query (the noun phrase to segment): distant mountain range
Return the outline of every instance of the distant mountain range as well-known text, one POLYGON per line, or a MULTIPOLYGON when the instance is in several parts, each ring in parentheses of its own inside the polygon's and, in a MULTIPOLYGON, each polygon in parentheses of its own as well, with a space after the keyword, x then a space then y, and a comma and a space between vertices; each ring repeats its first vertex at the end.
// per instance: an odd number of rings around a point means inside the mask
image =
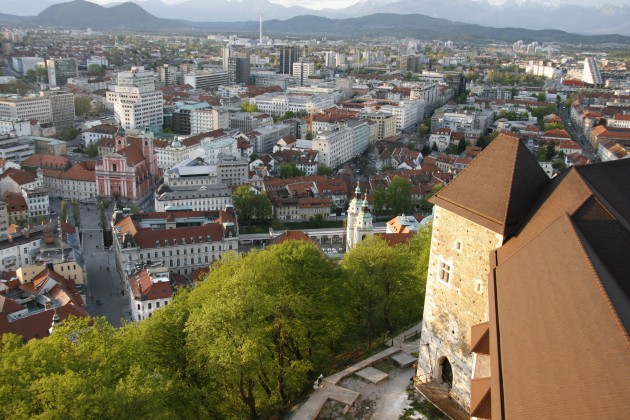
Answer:
MULTIPOLYGON (((526 42, 537 41, 541 42, 552 41, 580 44, 617 43, 630 44, 630 37, 615 35, 597 35, 589 36, 573 34, 558 30, 534 30, 514 28, 494 28, 471 24, 454 22, 419 14, 377 13, 356 18, 334 19, 311 15, 299 16, 284 20, 265 20, 264 25, 264 33, 276 37, 282 36, 361 37, 388 36, 411 37, 424 40, 441 39, 472 42, 479 41, 502 41, 513 42, 520 39, 526 42)), ((193 31, 222 32, 227 31, 250 34, 257 38, 259 21, 229 22, 198 22, 160 18, 155 16, 134 3, 128 2, 106 7, 82 0, 75 0, 70 2, 51 5, 36 16, 32 17, 24 17, 0 14, 0 23, 25 24, 74 28, 82 28, 89 27, 102 30, 125 30, 161 32, 166 31, 193 31)), ((267 0, 255 0, 263 2, 267 0)))
MULTIPOLYGON (((624 0, 606 0, 606 4, 595 0, 589 6, 566 4, 580 0, 562 0, 562 2, 549 0, 506 0, 500 5, 495 0, 492 4, 487 0, 361 0, 356 4, 344 9, 311 10, 303 7, 287 7, 264 0, 183 0, 169 5, 161 0, 132 0, 145 10, 157 17, 198 22, 229 22, 258 20, 260 12, 265 20, 284 20, 301 15, 312 15, 336 19, 361 17, 377 13, 419 14, 466 23, 485 25, 496 27, 518 27, 530 29, 557 29, 578 34, 608 34, 612 33, 630 35, 630 4, 624 0)), ((36 15, 48 7, 64 0, 1 0, 0 5, 0 12, 15 15, 36 15)))

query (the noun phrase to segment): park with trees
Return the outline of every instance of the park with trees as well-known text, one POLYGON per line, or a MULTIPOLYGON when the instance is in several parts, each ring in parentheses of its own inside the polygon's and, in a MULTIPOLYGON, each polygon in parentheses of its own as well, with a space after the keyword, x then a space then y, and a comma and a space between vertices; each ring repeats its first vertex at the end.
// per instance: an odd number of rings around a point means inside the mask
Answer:
POLYGON ((193 289, 179 290, 171 303, 140 323, 127 323, 117 330, 102 318, 65 320, 49 337, 24 343, 19 336, 4 334, 0 339, 0 390, 16 398, 6 398, 0 409, 2 418, 50 417, 61 418, 202 418, 249 419, 281 417, 307 394, 313 381, 320 373, 329 374, 348 363, 380 349, 385 340, 421 318, 431 230, 427 227, 407 243, 391 247, 378 237, 369 237, 346 255, 339 265, 328 258, 313 244, 306 241, 291 241, 243 254, 230 254, 214 264, 208 277, 193 289))

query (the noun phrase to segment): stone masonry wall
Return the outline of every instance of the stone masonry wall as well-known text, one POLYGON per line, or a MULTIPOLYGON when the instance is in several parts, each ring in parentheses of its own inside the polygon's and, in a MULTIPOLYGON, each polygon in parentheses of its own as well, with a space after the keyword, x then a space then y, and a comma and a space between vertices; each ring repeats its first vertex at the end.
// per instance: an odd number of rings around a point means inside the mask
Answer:
POLYGON ((429 268, 424 309, 422 334, 420 344, 417 375, 421 376, 432 372, 433 378, 439 379, 441 370, 440 362, 445 356, 451 364, 453 373, 453 392, 463 400, 464 405, 469 405, 470 395, 470 383, 473 365, 473 356, 470 350, 471 327, 488 320, 487 282, 489 269, 489 252, 501 246, 503 239, 501 235, 472 222, 445 209, 435 205, 429 268), (441 261, 451 266, 448 284, 439 279, 441 261))

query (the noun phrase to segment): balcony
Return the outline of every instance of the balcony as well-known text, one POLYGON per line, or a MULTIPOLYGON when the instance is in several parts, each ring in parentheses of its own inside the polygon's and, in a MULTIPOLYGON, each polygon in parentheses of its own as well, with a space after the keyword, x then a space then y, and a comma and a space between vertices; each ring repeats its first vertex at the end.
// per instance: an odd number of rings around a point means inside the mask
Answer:
POLYGON ((466 420, 470 419, 470 415, 462 400, 447 386, 440 381, 432 378, 431 375, 424 375, 413 377, 415 389, 437 408, 448 417, 453 420, 466 420))

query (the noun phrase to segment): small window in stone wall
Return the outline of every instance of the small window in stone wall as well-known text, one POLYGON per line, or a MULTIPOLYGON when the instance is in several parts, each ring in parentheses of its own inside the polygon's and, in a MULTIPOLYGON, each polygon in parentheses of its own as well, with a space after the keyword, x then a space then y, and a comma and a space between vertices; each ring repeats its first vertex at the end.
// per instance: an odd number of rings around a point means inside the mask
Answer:
POLYGON ((461 240, 456 240, 453 245, 454 249, 458 252, 461 252, 462 250, 463 244, 461 240))
POLYGON ((475 291, 480 294, 483 294, 483 285, 481 281, 477 280, 475 282, 475 291))
POLYGON ((444 283, 449 284, 451 278, 452 266, 448 263, 444 261, 440 260, 439 262, 438 269, 438 279, 444 283))

